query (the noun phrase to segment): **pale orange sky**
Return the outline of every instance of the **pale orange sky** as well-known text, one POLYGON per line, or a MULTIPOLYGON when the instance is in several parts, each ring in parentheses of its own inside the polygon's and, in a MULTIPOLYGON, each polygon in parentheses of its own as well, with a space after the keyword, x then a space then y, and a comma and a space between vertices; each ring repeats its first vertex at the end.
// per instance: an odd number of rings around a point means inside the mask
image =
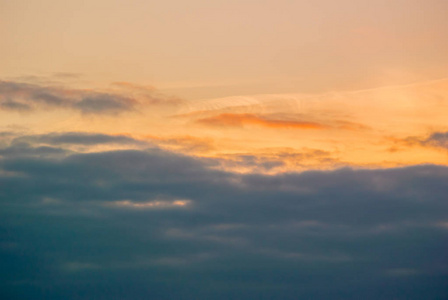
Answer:
POLYGON ((260 162, 282 161, 277 171, 338 167, 348 165, 367 167, 390 166, 429 163, 447 164, 447 150, 430 143, 431 134, 448 131, 448 28, 447 24, 448 2, 443 0, 395 0, 239 1, 172 0, 168 1, 108 1, 0 0, 0 80, 7 82, 0 99, 6 103, 18 97, 21 106, 42 91, 69 101, 61 107, 34 101, 32 111, 0 109, 0 130, 39 134, 54 132, 100 132, 110 134, 123 134, 153 143, 164 148, 192 155, 223 159, 223 167, 247 171, 238 161, 246 155, 255 155, 260 162), (100 115, 86 113, 77 107, 80 98, 98 94, 136 101, 129 111, 100 115), (16 93, 7 89, 13 82, 22 84, 16 93))
POLYGON ((150 84, 185 98, 210 98, 248 94, 295 92, 319 92, 367 88, 429 80, 447 77, 448 55, 448 27, 446 21, 448 2, 444 0, 356 0, 276 1, 182 0, 154 1, 95 0, 89 1, 18 0, 14 1, 0 1, 0 33, 2 46, 0 52, 1 78, 59 73, 75 73, 96 84, 105 84, 115 81, 128 81, 143 84, 150 84))

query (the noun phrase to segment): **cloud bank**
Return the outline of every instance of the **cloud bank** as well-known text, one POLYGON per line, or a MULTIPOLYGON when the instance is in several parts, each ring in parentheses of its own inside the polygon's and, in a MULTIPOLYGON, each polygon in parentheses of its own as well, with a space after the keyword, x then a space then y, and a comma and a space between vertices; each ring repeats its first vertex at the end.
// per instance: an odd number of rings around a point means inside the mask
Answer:
POLYGON ((90 153, 77 153, 64 148, 74 143, 89 144, 106 141, 134 142, 122 137, 71 134, 51 134, 25 138, 31 151, 43 151, 41 142, 48 143, 47 148, 64 152, 62 156, 49 152, 44 156, 29 155, 25 153, 7 154, 14 143, 3 146, 0 163, 0 260, 4 271, 1 276, 0 293, 6 299, 317 299, 445 299, 448 276, 447 242, 448 225, 448 167, 425 165, 388 169, 343 169, 271 175, 231 173, 215 169, 216 161, 185 156, 154 147, 138 150, 115 150, 90 153))

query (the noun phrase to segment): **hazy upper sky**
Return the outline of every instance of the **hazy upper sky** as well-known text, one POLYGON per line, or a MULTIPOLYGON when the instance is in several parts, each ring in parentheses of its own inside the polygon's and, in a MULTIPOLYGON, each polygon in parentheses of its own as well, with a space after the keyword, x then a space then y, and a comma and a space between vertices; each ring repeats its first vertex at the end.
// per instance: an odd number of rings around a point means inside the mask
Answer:
POLYGON ((331 0, 297 1, 193 0, 142 1, 0 0, 0 270, 0 299, 29 300, 102 300, 182 300, 201 299, 264 300, 329 299, 352 300, 448 300, 448 0, 331 0))
POLYGON ((444 0, 375 0, 257 1, 208 0, 128 1, 94 1, 17 0, 0 2, 1 76, 20 76, 63 72, 85 74, 94 82, 127 81, 164 88, 176 89, 178 95, 193 98, 228 96, 240 93, 315 92, 343 89, 356 89, 446 77, 448 58, 448 27, 446 21, 448 2, 444 0))

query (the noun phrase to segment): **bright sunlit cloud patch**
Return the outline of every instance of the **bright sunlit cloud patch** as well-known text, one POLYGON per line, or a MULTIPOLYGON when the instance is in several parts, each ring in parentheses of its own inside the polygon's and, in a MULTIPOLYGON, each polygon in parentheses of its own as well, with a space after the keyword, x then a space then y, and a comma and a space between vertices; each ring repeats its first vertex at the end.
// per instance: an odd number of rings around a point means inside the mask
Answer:
POLYGON ((190 200, 180 199, 178 200, 159 200, 144 202, 136 202, 129 200, 114 201, 106 206, 121 208, 140 209, 169 209, 184 208, 190 206, 193 202, 190 200))

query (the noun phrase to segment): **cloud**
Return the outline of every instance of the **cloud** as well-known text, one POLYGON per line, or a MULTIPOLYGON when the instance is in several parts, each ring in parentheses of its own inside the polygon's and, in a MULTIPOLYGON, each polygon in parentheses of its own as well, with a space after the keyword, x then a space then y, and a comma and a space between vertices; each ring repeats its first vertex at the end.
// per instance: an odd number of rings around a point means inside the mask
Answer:
MULTIPOLYGON (((124 135, 110 135, 98 133, 74 132, 52 133, 36 135, 21 135, 16 132, 4 132, 4 145, 0 149, 0 157, 47 157, 58 157, 76 153, 73 151, 83 152, 88 151, 100 151, 105 149, 100 146, 106 146, 110 149, 124 148, 127 149, 154 147, 151 143, 124 135)), ((0 140, 2 137, 2 133, 0 133, 0 140)))
POLYGON ((132 138, 132 137, 124 135, 111 135, 99 133, 73 132, 64 132, 62 133, 51 133, 39 135, 34 135, 22 136, 17 138, 12 141, 12 143, 21 143, 26 142, 35 144, 60 145, 71 145, 69 144, 91 146, 101 144, 112 144, 135 145, 149 145, 146 142, 132 138))
POLYGON ((216 149, 213 138, 200 137, 185 135, 187 136, 159 137, 161 136, 144 136, 161 147, 170 150, 174 151, 178 151, 182 153, 193 153, 197 152, 202 153, 209 152, 216 149))
POLYGON ((262 151, 255 153, 240 153, 220 155, 216 158, 220 163, 221 168, 238 172, 251 173, 280 173, 289 170, 329 169, 333 169, 339 166, 340 168, 348 164, 338 160, 336 153, 317 149, 303 148, 299 149, 289 148, 277 148, 267 148, 262 151))
POLYGON ((228 127, 226 126, 235 127, 241 127, 247 125, 256 125, 271 128, 301 129, 323 129, 327 126, 317 123, 313 122, 296 121, 282 120, 270 119, 265 117, 252 114, 239 114, 225 113, 219 115, 200 119, 195 122, 205 125, 209 126, 228 127))
POLYGON ((68 150, 56 147, 42 146, 31 146, 27 143, 16 143, 7 147, 0 148, 0 157, 15 157, 32 156, 36 156, 40 157, 47 156, 54 157, 60 155, 65 155, 69 152, 68 150))
POLYGON ((191 204, 191 200, 179 199, 177 200, 173 200, 169 201, 163 200, 159 200, 144 202, 135 202, 128 200, 117 201, 113 202, 109 205, 113 207, 125 208, 140 209, 166 209, 179 208, 183 208, 191 204))
MULTIPOLYGON (((263 294, 288 296, 288 293, 325 299, 319 292, 322 276, 326 278, 328 292, 340 290, 349 292, 344 282, 356 275, 358 283, 372 287, 388 282, 389 269, 412 269, 427 275, 415 276, 413 283, 419 286, 432 282, 434 295, 442 295, 441 275, 433 263, 445 264, 441 239, 444 233, 432 224, 444 217, 447 170, 442 167, 428 166, 382 171, 358 171, 346 169, 333 172, 310 172, 277 176, 240 176, 210 171, 200 162, 163 153, 115 152, 71 157, 59 162, 53 161, 28 162, 12 161, 3 164, 4 169, 28 175, 9 179, 9 188, 2 191, 2 205, 9 207, 9 215, 1 223, 18 234, 12 238, 21 246, 20 256, 8 250, 14 261, 9 267, 9 277, 2 285, 8 287, 13 295, 21 295, 10 285, 15 281, 22 281, 21 290, 31 291, 49 281, 65 295, 88 284, 105 285, 110 293, 120 292, 108 278, 116 278, 129 293, 140 293, 131 282, 144 279, 152 288, 142 292, 146 296, 168 295, 168 290, 158 287, 156 283, 182 288, 185 284, 195 288, 192 295, 198 296, 211 286, 209 293, 225 299, 232 291, 251 291, 245 298, 257 298, 262 292, 250 286, 263 286, 267 280, 271 283, 263 289, 263 294), (195 208, 188 210, 137 210, 138 215, 128 210, 117 210, 120 206, 145 207, 151 194, 187 195, 195 199, 195 208), (60 198, 62 204, 43 204, 36 207, 44 195, 60 198), (94 206, 92 202, 109 203, 117 207, 112 211, 94 206), (29 261, 26 274, 16 271, 24 257, 29 261), (76 284, 68 280, 74 274, 81 274, 84 279, 76 284), (390 229, 380 234, 373 229, 387 223, 390 229), (298 289, 295 284, 299 279, 306 282, 307 290, 298 289), (12 221, 22 215, 21 225, 13 227, 12 221), (177 277, 173 274, 188 274, 188 280, 177 277), (378 182, 382 180, 392 183, 387 188, 378 182), (192 259, 199 255, 207 257, 205 261, 192 259), (175 170, 171 169, 173 159, 178 159, 175 170), (98 214, 85 215, 84 209, 98 214), (40 280, 33 284, 27 283, 34 278, 40 280), (20 211, 13 203, 23 205, 20 211), (222 175, 233 180, 221 180, 222 175), (431 183, 431 191, 424 186, 431 183), (45 277, 37 277, 44 270, 45 277), (126 197, 133 200, 117 200, 126 197)), ((423 289, 414 298, 419 299, 423 289)))
POLYGON ((138 93, 122 93, 118 91, 104 92, 89 90, 74 89, 26 83, 6 81, 0 81, 0 109, 19 111, 29 111, 48 108, 71 109, 86 115, 103 114, 117 114, 129 111, 134 111, 142 105, 147 104, 171 104, 176 103, 180 100, 158 94, 152 90, 141 91, 138 93))
MULTIPOLYGON (((233 173, 215 169, 217 162, 178 154, 155 148, 139 150, 119 150, 90 153, 67 152, 64 156, 50 154, 43 156, 3 156, 0 162, 0 262, 4 271, 0 277, 0 293, 3 298, 24 299, 80 299, 84 298, 135 299, 330 299, 400 299, 404 293, 407 299, 445 299, 448 262, 446 255, 448 168, 443 166, 425 165, 388 169, 344 169, 270 175, 233 173)), ((64 150, 74 142, 92 145, 93 141, 113 141, 114 137, 62 133, 28 137, 28 148, 38 148, 42 141, 64 150)), ((241 157, 248 163, 257 163, 253 157, 241 157)))
POLYGON ((241 169, 252 172, 267 172, 281 167, 286 164, 282 160, 269 157, 264 157, 260 155, 242 154, 236 154, 234 155, 226 155, 224 159, 220 159, 221 167, 232 170, 232 169, 236 170, 241 169))
POLYGON ((168 105, 176 105, 180 104, 184 102, 183 100, 177 97, 173 96, 169 96, 158 93, 156 88, 152 86, 146 85, 141 85, 133 83, 127 82, 115 82, 111 84, 115 89, 122 90, 128 94, 130 93, 137 98, 142 99, 143 102, 147 104, 168 105))
POLYGON ((103 94, 101 95, 95 95, 88 97, 86 97, 79 101, 73 104, 73 107, 78 110, 85 114, 110 113, 116 113, 131 110, 137 103, 131 99, 120 96, 114 95, 103 94))
POLYGON ((77 90, 44 86, 33 84, 22 83, 14 82, 0 81, 0 106, 6 109, 22 111, 43 108, 65 108, 74 109, 84 114, 97 114, 101 113, 110 114, 114 114, 135 109, 137 102, 133 99, 119 95, 82 90, 77 90))
POLYGON ((448 150, 448 132, 437 132, 433 133, 426 139, 421 142, 424 145, 430 146, 432 147, 443 148, 448 150))
POLYGON ((402 139, 397 139, 391 138, 390 140, 396 145, 389 150, 393 151, 402 150, 398 146, 404 147, 408 147, 419 146, 433 148, 444 149, 448 149, 448 132, 433 132, 428 136, 424 137, 420 136, 410 136, 406 138, 402 139))
POLYGON ((8 110, 23 111, 29 111, 31 110, 31 106, 25 103, 23 103, 11 100, 2 100, 4 101, 0 102, 0 107, 8 110))

